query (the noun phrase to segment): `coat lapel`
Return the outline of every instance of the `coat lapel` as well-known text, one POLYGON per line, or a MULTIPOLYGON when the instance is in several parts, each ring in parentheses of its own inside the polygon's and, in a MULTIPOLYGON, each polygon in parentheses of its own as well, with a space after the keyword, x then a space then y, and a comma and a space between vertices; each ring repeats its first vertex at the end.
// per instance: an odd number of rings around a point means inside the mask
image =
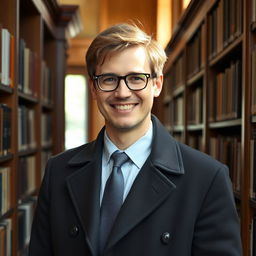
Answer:
POLYGON ((101 166, 102 144, 103 130, 99 136, 96 142, 91 143, 85 148, 72 158, 69 162, 69 166, 74 168, 74 167, 79 169, 72 174, 73 175, 68 176, 66 181, 69 192, 74 206, 79 219, 85 232, 87 242, 91 251, 92 255, 97 255, 98 245, 99 218, 100 210, 100 197, 101 175, 101 166))
POLYGON ((168 173, 176 176, 184 174, 184 169, 182 161, 182 157, 177 143, 169 134, 156 118, 152 115, 154 138, 152 144, 152 150, 150 155, 137 177, 120 211, 115 223, 107 244, 106 251, 116 244, 117 242, 148 216, 154 212, 172 193, 175 190, 176 186, 164 173, 168 173))
POLYGON ((166 179, 152 164, 150 160, 148 160, 143 167, 140 172, 133 185, 131 190, 122 207, 114 225, 114 227, 110 236, 107 248, 106 249, 110 248, 130 231, 137 225, 145 218, 152 213, 168 198, 171 193, 175 188, 175 184, 166 179))

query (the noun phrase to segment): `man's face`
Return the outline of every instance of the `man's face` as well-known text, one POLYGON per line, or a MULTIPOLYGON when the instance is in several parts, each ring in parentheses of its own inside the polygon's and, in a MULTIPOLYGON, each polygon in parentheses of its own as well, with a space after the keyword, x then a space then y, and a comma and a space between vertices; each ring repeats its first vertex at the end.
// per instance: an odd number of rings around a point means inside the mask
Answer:
MULTIPOLYGON (((103 92, 98 88, 93 86, 91 81, 91 89, 93 97, 97 102, 98 107, 101 113, 104 117, 107 131, 112 134, 119 131, 129 131, 133 130, 144 131, 148 129, 150 121, 150 115, 154 97, 159 96, 162 86, 162 76, 159 78, 150 78, 146 88, 140 91, 131 91, 126 85, 124 79, 120 80, 120 84, 116 90, 111 92, 103 92)), ((105 59, 103 64, 97 66, 95 75, 107 74, 108 73, 115 74, 119 76, 124 76, 131 73, 146 73, 151 74, 150 66, 147 54, 144 48, 140 46, 134 46, 136 47, 129 48, 110 57, 105 59)))

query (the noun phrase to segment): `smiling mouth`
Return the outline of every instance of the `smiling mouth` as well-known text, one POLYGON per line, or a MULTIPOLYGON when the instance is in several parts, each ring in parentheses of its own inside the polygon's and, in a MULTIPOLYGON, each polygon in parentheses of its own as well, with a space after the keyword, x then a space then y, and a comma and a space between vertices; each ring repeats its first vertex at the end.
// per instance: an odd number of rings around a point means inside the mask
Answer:
POLYGON ((130 110, 136 106, 138 104, 124 104, 120 105, 116 104, 114 104, 110 106, 112 106, 112 107, 118 110, 122 110, 120 111, 126 110, 130 110))

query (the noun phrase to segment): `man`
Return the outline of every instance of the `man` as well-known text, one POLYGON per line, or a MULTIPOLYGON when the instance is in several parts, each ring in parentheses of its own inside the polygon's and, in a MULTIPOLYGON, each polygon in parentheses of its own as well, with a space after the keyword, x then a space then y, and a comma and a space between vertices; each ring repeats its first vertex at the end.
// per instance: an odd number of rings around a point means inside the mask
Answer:
POLYGON ((39 196, 37 209, 35 214, 30 245, 30 256, 97 256, 101 255, 112 256, 200 256, 235 256, 242 255, 238 220, 227 168, 210 157, 174 140, 151 112, 154 97, 160 96, 163 80, 162 69, 167 57, 162 48, 150 37, 134 25, 122 24, 111 27, 97 36, 89 48, 86 58, 92 96, 97 101, 98 107, 105 120, 105 126, 94 141, 51 158, 47 165, 45 175, 39 196), (125 159, 122 164, 116 164, 116 158, 125 159))

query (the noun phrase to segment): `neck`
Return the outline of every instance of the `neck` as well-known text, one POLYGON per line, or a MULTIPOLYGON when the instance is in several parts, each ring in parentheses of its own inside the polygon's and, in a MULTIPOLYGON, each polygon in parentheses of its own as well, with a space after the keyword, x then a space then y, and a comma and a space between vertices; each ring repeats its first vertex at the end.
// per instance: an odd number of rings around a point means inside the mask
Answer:
POLYGON ((127 149, 130 146, 143 136, 145 135, 148 130, 150 126, 150 121, 147 126, 136 128, 138 129, 124 130, 117 129, 113 130, 112 127, 110 130, 106 125, 106 131, 111 141, 115 144, 118 149, 123 150, 127 149))

